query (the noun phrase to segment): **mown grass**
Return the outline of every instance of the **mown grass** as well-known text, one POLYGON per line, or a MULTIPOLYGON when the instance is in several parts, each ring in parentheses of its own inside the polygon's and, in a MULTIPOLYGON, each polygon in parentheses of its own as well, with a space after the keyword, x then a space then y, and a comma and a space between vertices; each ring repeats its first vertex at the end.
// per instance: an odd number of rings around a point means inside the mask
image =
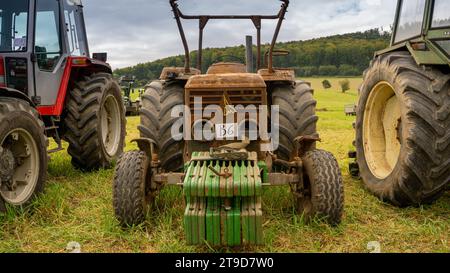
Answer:
MULTIPOLYGON (((29 210, 9 210, 7 214, 0 216, 0 252, 66 252, 65 248, 70 241, 80 242, 83 252, 271 252, 369 252, 366 245, 372 241, 379 241, 382 252, 450 252, 449 236, 450 232, 450 194, 446 194, 434 205, 415 208, 399 209, 383 203, 364 190, 361 182, 350 177, 347 168, 348 163, 347 152, 351 149, 354 136, 352 125, 355 117, 346 117, 344 113, 344 105, 357 101, 357 89, 362 79, 351 79, 352 90, 345 94, 337 91, 339 79, 330 79, 334 88, 324 91, 321 84, 322 79, 313 78, 305 80, 311 82, 316 91, 320 118, 319 127, 322 140, 318 147, 332 151, 339 160, 345 183, 345 212, 343 223, 336 229, 320 222, 305 224, 300 217, 294 214, 292 198, 288 188, 275 188, 264 191, 264 216, 265 246, 261 247, 237 249, 198 247, 192 247, 185 244, 182 226, 183 201, 180 188, 166 188, 159 196, 154 210, 143 225, 129 229, 121 229, 114 217, 112 205, 112 188, 113 170, 103 170, 92 173, 83 173, 73 169, 69 157, 65 151, 53 155, 48 169, 48 181, 45 194, 41 195, 29 210)), ((138 117, 128 118, 127 150, 137 148, 128 142, 139 135, 137 131, 138 117)))

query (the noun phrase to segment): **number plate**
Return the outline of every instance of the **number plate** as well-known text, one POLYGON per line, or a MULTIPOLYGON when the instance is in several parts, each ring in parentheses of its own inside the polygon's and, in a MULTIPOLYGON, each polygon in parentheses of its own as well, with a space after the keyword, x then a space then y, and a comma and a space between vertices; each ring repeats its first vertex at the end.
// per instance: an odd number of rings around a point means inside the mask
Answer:
POLYGON ((231 123, 227 124, 216 124, 216 139, 221 140, 219 139, 237 138, 239 133, 238 130, 238 124, 234 123, 231 123))

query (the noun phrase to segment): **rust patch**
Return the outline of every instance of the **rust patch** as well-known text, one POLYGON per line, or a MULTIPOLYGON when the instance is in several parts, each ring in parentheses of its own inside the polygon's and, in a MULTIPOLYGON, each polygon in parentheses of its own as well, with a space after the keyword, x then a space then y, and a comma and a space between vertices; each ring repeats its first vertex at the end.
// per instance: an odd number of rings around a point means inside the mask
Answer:
POLYGON ((211 89, 215 90, 220 89, 229 89, 238 88, 242 90, 245 89, 257 89, 261 88, 265 89, 266 85, 263 79, 260 75, 252 73, 232 73, 228 74, 218 74, 198 75, 190 77, 186 85, 185 89, 211 89))
POLYGON ((246 73, 246 67, 244 64, 238 63, 225 62, 222 62, 214 64, 208 68, 207 74, 218 74, 237 73, 246 73))
POLYGON ((190 72, 189 73, 185 73, 185 68, 183 67, 165 67, 162 71, 160 78, 162 80, 175 79, 184 80, 188 80, 190 77, 201 74, 200 70, 194 68, 190 68, 190 72))
POLYGON ((258 71, 258 75, 262 77, 265 82, 276 81, 286 81, 295 82, 295 71, 292 69, 282 69, 276 68, 273 73, 270 73, 269 69, 262 69, 258 71))

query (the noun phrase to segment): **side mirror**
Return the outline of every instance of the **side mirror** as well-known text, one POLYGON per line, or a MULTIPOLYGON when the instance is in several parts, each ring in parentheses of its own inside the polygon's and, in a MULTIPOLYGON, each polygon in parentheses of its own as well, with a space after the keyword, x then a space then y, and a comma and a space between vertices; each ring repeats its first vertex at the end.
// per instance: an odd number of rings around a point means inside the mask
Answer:
POLYGON ((101 61, 106 63, 107 61, 107 53, 93 53, 93 59, 101 61))

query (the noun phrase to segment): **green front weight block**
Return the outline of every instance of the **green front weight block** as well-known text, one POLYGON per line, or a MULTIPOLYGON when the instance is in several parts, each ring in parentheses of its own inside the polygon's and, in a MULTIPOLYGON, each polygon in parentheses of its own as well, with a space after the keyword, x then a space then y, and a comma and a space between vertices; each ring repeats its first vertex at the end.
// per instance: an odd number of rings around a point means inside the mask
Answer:
POLYGON ((209 153, 194 153, 191 162, 187 165, 185 179, 183 183, 186 202, 186 208, 184 218, 184 224, 186 239, 189 245, 198 245, 207 244, 213 246, 224 246, 263 245, 262 218, 262 182, 260 164, 258 164, 256 153, 249 153, 248 160, 233 161, 213 159, 209 153))

